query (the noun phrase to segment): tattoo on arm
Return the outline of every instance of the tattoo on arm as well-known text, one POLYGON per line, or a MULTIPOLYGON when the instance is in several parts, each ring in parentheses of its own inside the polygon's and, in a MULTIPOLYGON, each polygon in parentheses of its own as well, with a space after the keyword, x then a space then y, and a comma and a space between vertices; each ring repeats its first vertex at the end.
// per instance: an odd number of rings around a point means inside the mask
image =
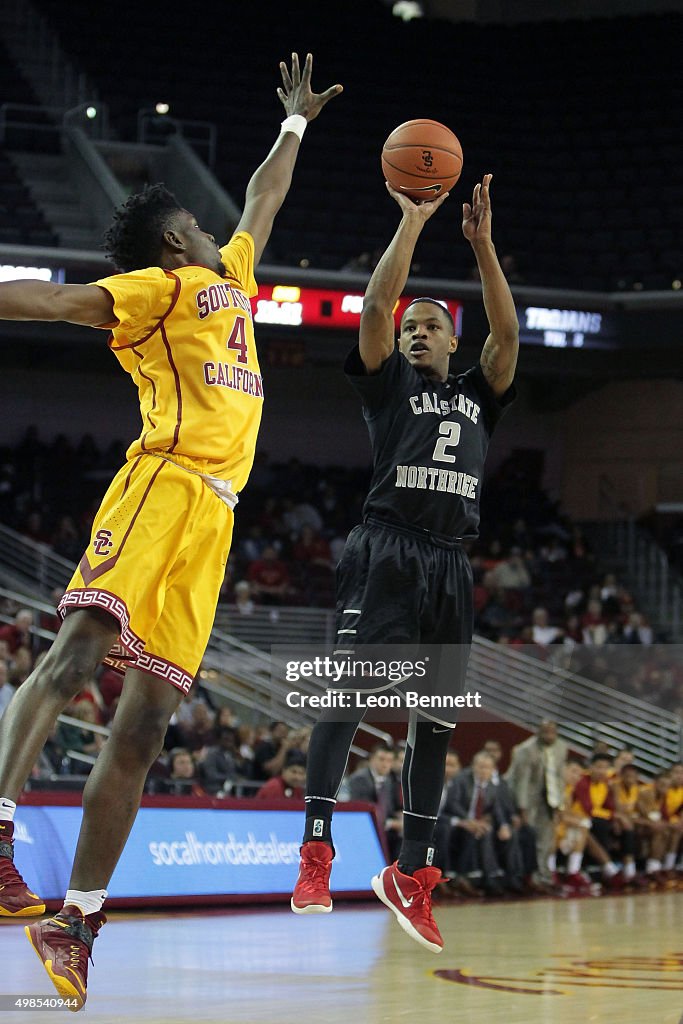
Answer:
POLYGON ((495 343, 493 339, 489 339, 484 346, 480 360, 482 370, 488 382, 492 386, 501 380, 509 371, 509 367, 501 368, 500 361, 500 346, 495 343))

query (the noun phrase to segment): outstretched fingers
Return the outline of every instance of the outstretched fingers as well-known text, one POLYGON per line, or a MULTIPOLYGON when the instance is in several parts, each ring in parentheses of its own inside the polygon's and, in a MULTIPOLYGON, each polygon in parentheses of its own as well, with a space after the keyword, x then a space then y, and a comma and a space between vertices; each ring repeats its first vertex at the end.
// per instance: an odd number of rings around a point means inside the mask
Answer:
MULTIPOLYGON (((284 89, 284 95, 288 95, 291 91, 293 86, 289 71, 285 62, 281 60, 280 65, 279 64, 283 83, 284 89)), ((283 90, 279 89, 278 90, 278 96, 283 92, 283 90)))

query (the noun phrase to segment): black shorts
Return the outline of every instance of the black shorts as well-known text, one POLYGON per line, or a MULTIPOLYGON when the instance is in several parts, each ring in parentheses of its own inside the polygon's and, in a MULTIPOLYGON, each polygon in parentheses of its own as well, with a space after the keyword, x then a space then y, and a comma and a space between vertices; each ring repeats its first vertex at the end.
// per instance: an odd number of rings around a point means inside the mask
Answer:
MULTIPOLYGON (((415 690, 424 685, 424 693, 449 693, 457 696, 462 692, 473 632, 472 570, 469 560, 461 545, 396 524, 387 525, 371 517, 350 532, 337 572, 336 647, 340 653, 362 648, 365 656, 371 648, 381 644, 383 652, 396 644, 402 653, 429 651, 432 664, 441 651, 442 668, 421 685, 414 678, 396 684, 369 678, 344 681, 333 689, 375 692, 385 689, 415 690)), ((429 717, 452 720, 449 714, 429 717)))

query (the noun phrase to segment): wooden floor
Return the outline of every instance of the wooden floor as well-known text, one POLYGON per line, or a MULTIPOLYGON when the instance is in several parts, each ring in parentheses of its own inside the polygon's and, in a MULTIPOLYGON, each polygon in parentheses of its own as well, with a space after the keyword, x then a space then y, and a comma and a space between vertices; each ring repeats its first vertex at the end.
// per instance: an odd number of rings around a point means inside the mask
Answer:
MULTIPOLYGON (((379 905, 338 906, 331 916, 297 918, 286 909, 203 913, 113 914, 96 942, 85 1019, 102 1024, 121 1020, 181 1024, 188 1022, 229 1024, 300 1024, 317 1019, 332 1024, 374 1024, 405 1021, 417 1024, 594 1024, 680 1024, 683 1013, 683 892, 564 901, 540 901, 439 907, 436 915, 447 945, 438 957, 420 949, 399 928, 390 913, 379 905)), ((18 921, 2 923, 0 933, 0 1005, 6 1010, 5 994, 55 994, 18 921)), ((2 1012, 1 1021, 44 1022, 71 1019, 62 1012, 2 1012)))

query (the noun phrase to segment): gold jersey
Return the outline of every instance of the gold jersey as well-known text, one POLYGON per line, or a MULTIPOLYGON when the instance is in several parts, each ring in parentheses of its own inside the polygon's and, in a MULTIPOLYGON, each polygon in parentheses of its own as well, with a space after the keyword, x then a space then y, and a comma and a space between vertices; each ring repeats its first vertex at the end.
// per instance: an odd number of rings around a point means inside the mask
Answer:
POLYGON ((108 277, 93 282, 112 294, 116 320, 108 345, 138 387, 142 424, 141 434, 128 449, 127 460, 145 453, 160 455, 198 472, 231 481, 231 490, 236 493, 244 487, 252 467, 263 402, 263 386, 256 353, 250 297, 256 295, 253 240, 247 232, 239 232, 219 251, 227 272, 224 278, 204 266, 190 265, 170 271, 155 267, 108 277))

